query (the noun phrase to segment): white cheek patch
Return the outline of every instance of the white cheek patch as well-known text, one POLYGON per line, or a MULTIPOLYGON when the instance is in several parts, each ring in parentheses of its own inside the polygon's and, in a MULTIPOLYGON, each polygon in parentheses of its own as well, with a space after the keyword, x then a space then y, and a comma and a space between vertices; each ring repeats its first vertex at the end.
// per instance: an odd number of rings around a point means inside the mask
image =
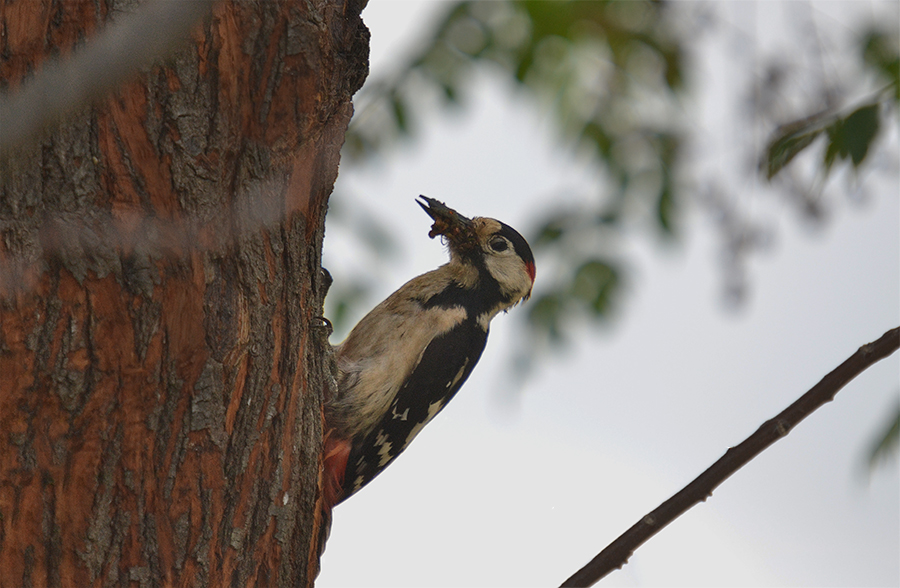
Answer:
POLYGON ((510 303, 505 307, 497 309, 502 310, 515 304, 530 292, 532 283, 523 261, 511 250, 507 255, 487 255, 484 261, 489 272, 497 281, 503 293, 511 297, 510 303))

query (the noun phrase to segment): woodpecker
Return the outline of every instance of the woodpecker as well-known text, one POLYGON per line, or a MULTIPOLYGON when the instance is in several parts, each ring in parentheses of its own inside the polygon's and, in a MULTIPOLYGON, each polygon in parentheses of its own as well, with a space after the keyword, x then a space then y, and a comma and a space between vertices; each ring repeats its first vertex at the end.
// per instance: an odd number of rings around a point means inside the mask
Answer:
POLYGON ((428 237, 441 236, 448 246, 451 261, 411 280, 378 305, 357 324, 344 342, 335 347, 337 393, 326 404, 326 433, 324 454, 323 495, 327 511, 365 486, 405 450, 421 429, 445 407, 470 375, 485 346, 492 318, 530 297, 535 275, 534 257, 526 240, 514 229, 498 220, 482 217, 468 218, 436 200, 421 195, 418 203, 434 221, 428 237))

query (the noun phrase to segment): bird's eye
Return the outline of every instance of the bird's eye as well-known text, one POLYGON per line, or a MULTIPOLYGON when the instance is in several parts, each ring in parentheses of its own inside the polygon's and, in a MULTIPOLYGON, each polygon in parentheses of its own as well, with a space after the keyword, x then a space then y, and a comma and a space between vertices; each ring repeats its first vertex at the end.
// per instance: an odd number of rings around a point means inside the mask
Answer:
POLYGON ((490 245, 491 249, 496 252, 502 252, 508 250, 508 242, 504 239, 499 237, 491 240, 490 245))

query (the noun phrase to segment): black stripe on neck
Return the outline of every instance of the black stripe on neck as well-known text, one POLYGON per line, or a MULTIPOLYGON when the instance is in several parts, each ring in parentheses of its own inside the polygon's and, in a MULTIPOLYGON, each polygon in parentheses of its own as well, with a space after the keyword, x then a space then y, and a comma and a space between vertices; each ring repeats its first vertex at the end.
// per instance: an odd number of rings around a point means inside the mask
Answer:
POLYGON ((439 307, 443 308, 462 307, 467 311, 468 318, 473 320, 479 316, 496 308, 498 304, 511 301, 511 296, 501 294, 500 286, 496 279, 489 273, 481 258, 471 260, 478 271, 478 280, 473 288, 466 288, 454 281, 441 291, 427 299, 419 299, 423 307, 428 308, 439 307))

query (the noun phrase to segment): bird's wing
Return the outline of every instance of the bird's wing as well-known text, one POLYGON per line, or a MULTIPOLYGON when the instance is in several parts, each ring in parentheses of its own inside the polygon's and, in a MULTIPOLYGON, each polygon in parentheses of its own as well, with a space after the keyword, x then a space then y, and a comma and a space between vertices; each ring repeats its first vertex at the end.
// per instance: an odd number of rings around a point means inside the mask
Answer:
POLYGON ((389 410, 381 420, 361 442, 354 441, 344 478, 344 492, 342 500, 350 496, 376 476, 400 454, 418 433, 449 401, 464 383, 479 359, 485 346, 488 333, 474 320, 465 320, 450 330, 434 338, 426 348, 420 360, 398 392, 389 410))

